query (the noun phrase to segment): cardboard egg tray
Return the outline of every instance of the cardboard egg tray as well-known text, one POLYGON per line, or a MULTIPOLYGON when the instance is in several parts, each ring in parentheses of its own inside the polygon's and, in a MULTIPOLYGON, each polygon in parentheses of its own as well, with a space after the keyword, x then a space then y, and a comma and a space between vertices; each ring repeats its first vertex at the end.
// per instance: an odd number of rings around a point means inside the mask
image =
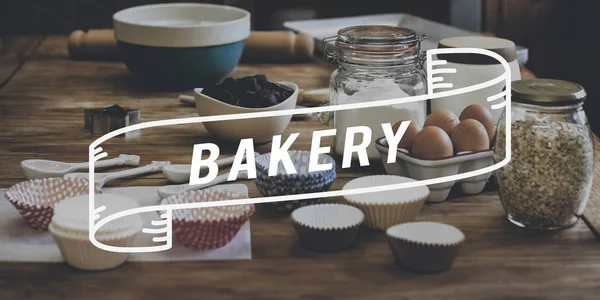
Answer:
MULTIPOLYGON (((401 149, 397 149, 397 158, 395 163, 387 163, 387 159, 389 148, 385 138, 379 138, 376 142, 376 147, 380 153, 381 159, 387 174, 407 177, 419 180, 425 180, 460 174, 481 169, 494 165, 493 150, 489 150, 477 152, 462 152, 451 157, 437 160, 423 160, 417 159, 409 155, 408 151, 401 149)), ((432 202, 441 202, 447 199, 451 189, 455 184, 459 185, 460 189, 464 194, 471 195, 480 193, 484 188, 488 179, 491 177, 491 171, 480 175, 455 181, 450 181, 437 184, 427 185, 430 190, 430 194, 427 201, 432 202)))

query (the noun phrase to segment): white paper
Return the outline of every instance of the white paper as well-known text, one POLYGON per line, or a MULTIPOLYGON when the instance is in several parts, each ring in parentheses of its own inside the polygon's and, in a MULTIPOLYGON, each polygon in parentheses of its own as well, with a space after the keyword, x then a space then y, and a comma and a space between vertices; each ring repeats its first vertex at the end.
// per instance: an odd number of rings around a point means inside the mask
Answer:
POLYGON ((444 38, 458 36, 478 35, 476 33, 450 26, 407 14, 384 14, 380 15, 374 15, 312 20, 284 22, 284 26, 295 31, 307 34, 317 40, 316 47, 320 48, 323 39, 329 37, 336 36, 338 31, 343 28, 351 26, 364 25, 378 25, 397 26, 412 29, 418 34, 425 34, 426 38, 421 45, 421 49, 424 51, 437 48, 439 41, 444 38))
MULTIPOLYGON (((64 261, 60 252, 49 232, 34 230, 29 227, 15 208, 4 196, 6 189, 0 189, 2 195, 0 205, 0 261, 21 262, 60 262, 64 261)), ((175 235, 172 249, 165 251, 153 253, 131 254, 128 261, 183 261, 206 260, 236 260, 251 259, 251 243, 250 222, 248 221, 240 230, 231 242, 222 248, 206 251, 186 248, 178 244, 175 235)), ((104 188, 102 193, 111 193, 129 197, 137 201, 141 206, 156 205, 160 200, 157 193, 158 187, 128 187, 124 188, 104 188)), ((158 219, 158 214, 147 213, 142 216, 144 223, 148 223, 154 219, 158 219)), ((145 240, 143 235, 139 235, 134 244, 139 246, 146 245, 152 241, 145 240)))

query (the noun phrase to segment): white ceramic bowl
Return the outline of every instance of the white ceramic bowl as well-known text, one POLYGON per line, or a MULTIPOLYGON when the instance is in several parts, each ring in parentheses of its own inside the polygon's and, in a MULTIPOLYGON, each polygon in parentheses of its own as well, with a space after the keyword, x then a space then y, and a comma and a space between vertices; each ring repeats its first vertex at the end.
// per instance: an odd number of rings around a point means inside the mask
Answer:
MULTIPOLYGON (((253 138, 254 143, 262 143, 271 141, 273 136, 282 134, 291 120, 292 114, 288 115, 273 117, 211 122, 204 123, 205 127, 212 137, 221 140, 235 142, 245 138, 253 138)), ((287 110, 294 109, 296 106, 299 88, 296 84, 289 82, 277 82, 291 88, 295 91, 289 98, 278 104, 270 107, 262 108, 248 108, 231 105, 208 96, 201 93, 202 89, 194 89, 195 95, 196 108, 199 116, 208 116, 272 111, 287 110)))
POLYGON ((227 76, 237 64, 243 52, 245 41, 250 34, 250 13, 242 9, 223 5, 191 3, 167 3, 132 7, 117 12, 113 17, 115 35, 122 57, 130 71, 153 86, 168 86, 186 88, 202 87, 215 84, 227 76))
POLYGON ((138 45, 160 47, 198 47, 222 45, 244 40, 250 35, 250 14, 245 10, 229 6, 209 4, 187 3, 168 3, 139 6, 128 8, 115 13, 113 17, 116 40, 138 45))
MULTIPOLYGON (((471 152, 461 153, 449 158, 437 160, 423 160, 417 159, 411 156, 403 149, 398 149, 396 162, 392 164, 387 164, 388 149, 388 145, 385 138, 376 139, 376 148, 379 150, 381 159, 387 174, 407 177, 419 180, 423 180, 448 176, 459 174, 481 169, 493 165, 493 150, 489 150, 478 152, 471 152)), ((463 194, 472 195, 480 193, 484 188, 487 181, 491 176, 491 172, 457 181, 463 194)), ((457 182, 452 181, 437 184, 429 185, 430 193, 427 201, 432 202, 441 202, 447 199, 451 189, 457 182)))

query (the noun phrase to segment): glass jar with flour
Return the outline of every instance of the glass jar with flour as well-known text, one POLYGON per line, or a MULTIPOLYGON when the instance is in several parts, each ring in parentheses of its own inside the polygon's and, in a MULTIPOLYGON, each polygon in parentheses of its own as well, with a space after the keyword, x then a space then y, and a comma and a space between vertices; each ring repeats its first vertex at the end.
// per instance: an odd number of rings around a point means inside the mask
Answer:
MULTIPOLYGON (((333 72, 330 82, 330 105, 339 105, 391 99, 425 94, 427 90, 426 75, 423 66, 423 56, 420 50, 420 44, 424 37, 416 34, 413 30, 398 27, 366 25, 350 27, 340 30, 337 36, 326 40, 326 56, 338 62, 338 68, 333 72)), ((384 136, 382 124, 387 122, 393 124, 401 120, 409 120, 423 126, 427 111, 426 100, 390 106, 336 111, 325 118, 321 117, 321 121, 329 122, 336 130, 333 147, 336 154, 343 155, 347 128, 358 126, 368 126, 372 132, 371 140, 367 149, 369 159, 379 159, 379 153, 375 147, 375 139, 384 136)), ((353 159, 357 158, 355 152, 353 159)))

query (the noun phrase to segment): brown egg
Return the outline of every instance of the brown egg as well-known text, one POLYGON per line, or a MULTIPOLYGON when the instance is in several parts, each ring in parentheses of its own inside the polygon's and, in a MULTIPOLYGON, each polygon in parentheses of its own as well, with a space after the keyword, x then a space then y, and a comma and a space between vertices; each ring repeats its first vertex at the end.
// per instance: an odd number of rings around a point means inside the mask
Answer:
POLYGON ((459 122, 458 118, 453 112, 444 109, 440 109, 433 112, 428 116, 424 123, 424 127, 432 126, 436 126, 442 129, 449 135, 451 134, 454 128, 459 122))
POLYGON ((495 128, 496 128, 494 120, 491 114, 488 109, 487 109, 481 105, 477 104, 473 104, 465 108, 460 115, 459 120, 462 121, 468 119, 474 119, 480 122, 486 129, 489 139, 490 137, 490 143, 495 133, 495 128))
POLYGON ((423 128, 417 135, 414 140, 411 147, 411 153, 415 158, 427 160, 432 160, 453 156, 453 148, 451 139, 445 131, 438 127, 433 126, 429 126, 423 128))
MULTIPOLYGON (((422 127, 413 121, 411 121, 404 134, 398 145, 399 148, 410 150, 413 142, 418 133, 422 130, 422 127)), ((399 127, 403 121, 398 122, 392 126, 394 133, 396 133, 399 127)))
POLYGON ((490 145, 489 138, 485 127, 478 121, 474 119, 467 119, 460 122, 455 128, 451 136, 451 138, 454 148, 457 152, 468 151, 477 151, 488 150, 490 145))

